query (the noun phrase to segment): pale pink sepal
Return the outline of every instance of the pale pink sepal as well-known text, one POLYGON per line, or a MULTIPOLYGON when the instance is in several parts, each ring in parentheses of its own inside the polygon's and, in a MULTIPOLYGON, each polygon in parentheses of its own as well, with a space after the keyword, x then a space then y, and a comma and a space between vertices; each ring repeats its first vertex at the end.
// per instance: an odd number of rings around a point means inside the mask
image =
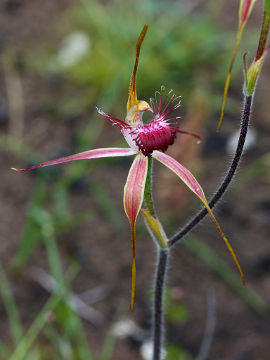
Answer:
POLYGON ((131 227, 132 247, 133 251, 132 253, 133 257, 132 268, 132 276, 131 299, 131 311, 133 311, 134 305, 135 292, 136 278, 135 255, 135 223, 143 202, 145 185, 148 166, 148 158, 143 155, 140 152, 135 158, 129 172, 125 186, 124 191, 124 208, 127 215, 129 219, 131 227))
POLYGON ((245 281, 242 269, 236 256, 234 251, 225 235, 219 225, 208 203, 203 191, 201 187, 195 178, 191 173, 191 172, 184 167, 173 158, 163 153, 155 150, 152 154, 153 158, 159 161, 173 171, 200 199, 206 208, 208 212, 216 226, 224 241, 237 267, 241 277, 243 284, 245 284, 245 281))
POLYGON ((96 149, 83 152, 68 156, 49 161, 29 167, 24 169, 20 169, 12 168, 13 170, 18 171, 26 171, 38 168, 69 162, 75 160, 91 159, 98 158, 111 157, 130 156, 136 154, 136 151, 133 150, 129 148, 102 148, 100 149, 96 149))
POLYGON ((205 196, 203 191, 201 187, 195 178, 191 173, 191 172, 170 156, 158 151, 154 151, 152 154, 153 158, 154 158, 162 163, 173 171, 190 189, 191 190, 201 199, 205 199, 205 196))

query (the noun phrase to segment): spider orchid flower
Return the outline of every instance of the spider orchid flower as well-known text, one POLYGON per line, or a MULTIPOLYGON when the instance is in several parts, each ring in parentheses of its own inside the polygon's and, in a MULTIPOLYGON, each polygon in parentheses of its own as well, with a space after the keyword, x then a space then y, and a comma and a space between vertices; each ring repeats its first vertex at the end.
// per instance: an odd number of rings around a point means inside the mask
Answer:
POLYGON ((154 99, 150 99, 150 105, 145 101, 138 100, 136 92, 136 75, 141 45, 145 36, 147 29, 147 25, 145 25, 138 39, 136 47, 136 58, 130 86, 130 90, 127 105, 127 114, 124 122, 98 109, 99 114, 105 116, 114 124, 118 126, 130 148, 103 148, 91 150, 45 162, 40 164, 23 169, 13 169, 17 171, 26 171, 42 167, 64 163, 76 160, 91 159, 98 158, 128 156, 135 155, 135 158, 130 169, 124 189, 124 208, 131 225, 132 253, 132 275, 131 298, 131 310, 133 311, 134 303, 136 276, 135 253, 135 224, 143 202, 146 179, 148 168, 148 158, 152 157, 166 166, 176 174, 202 202, 206 208, 225 242, 234 260, 244 282, 243 273, 235 254, 227 239, 222 231, 209 206, 203 191, 201 187, 195 178, 190 172, 174 159, 164 153, 170 145, 172 145, 178 133, 188 134, 193 136, 199 138, 197 135, 179 130, 179 117, 174 115, 174 111, 180 107, 180 100, 170 91, 164 97, 164 87, 162 86, 160 92, 155 93, 154 99), (152 119, 148 124, 144 124, 142 118, 144 112, 152 111, 152 119))

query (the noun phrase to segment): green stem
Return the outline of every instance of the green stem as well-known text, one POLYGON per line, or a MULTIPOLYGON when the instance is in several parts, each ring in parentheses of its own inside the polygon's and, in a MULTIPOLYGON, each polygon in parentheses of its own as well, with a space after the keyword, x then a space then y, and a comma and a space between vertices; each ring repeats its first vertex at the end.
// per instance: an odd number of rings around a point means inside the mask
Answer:
POLYGON ((265 0, 264 9, 264 16, 261 31, 258 47, 255 60, 256 61, 261 58, 265 49, 265 46, 269 29, 270 21, 270 2, 269 0, 265 0))
POLYGON ((144 199, 147 209, 151 216, 156 217, 153 201, 152 194, 152 167, 153 161, 152 157, 149 157, 148 164, 148 169, 147 173, 145 189, 144 194, 144 199))

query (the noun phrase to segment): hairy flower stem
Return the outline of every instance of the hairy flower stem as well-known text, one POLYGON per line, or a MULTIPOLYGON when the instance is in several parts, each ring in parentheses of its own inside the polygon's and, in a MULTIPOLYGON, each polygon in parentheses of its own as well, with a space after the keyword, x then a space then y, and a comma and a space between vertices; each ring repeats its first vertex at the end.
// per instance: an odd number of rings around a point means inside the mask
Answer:
MULTIPOLYGON (((153 340, 154 344, 153 355, 153 360, 160 360, 163 341, 163 302, 164 288, 168 261, 169 249, 159 247, 158 248, 158 260, 156 272, 154 295, 153 324, 153 340)), ((244 106, 238 143, 235 154, 226 176, 225 177, 214 195, 208 205, 213 208, 221 198, 230 184, 240 162, 246 138, 250 117, 253 99, 253 95, 244 97, 244 106)), ((208 213, 206 209, 204 208, 197 213, 194 218, 189 221, 184 227, 169 240, 169 248, 178 242, 202 220, 208 213)), ((152 183, 151 179, 152 175, 152 159, 150 158, 145 190, 144 197, 147 208, 151 215, 155 217, 155 214, 152 197, 152 183)))
MULTIPOLYGON (((157 254, 158 259, 157 260, 155 281, 154 290, 154 297, 153 320, 153 360, 160 360, 162 355, 163 335, 163 302, 165 283, 167 268, 169 249, 167 248, 162 248, 160 244, 156 241, 158 249, 157 254)), ((148 171, 147 175, 144 195, 144 199, 147 209, 152 217, 156 217, 153 201, 152 194, 152 169, 153 161, 150 156, 148 164, 148 171)))
MULTIPOLYGON (((162 355, 163 333, 163 298, 169 251, 171 250, 158 247, 158 262, 156 272, 153 317, 153 340, 154 344, 153 353, 153 360, 160 360, 162 355)), ((244 106, 237 148, 233 159, 226 176, 213 196, 209 203, 209 207, 213 208, 221 198, 230 184, 240 162, 246 138, 251 112, 253 97, 253 95, 244 97, 244 106)), ((208 213, 206 209, 204 208, 197 213, 194 218, 189 221, 184 227, 169 240, 169 248, 177 243, 203 219, 208 213)), ((147 208, 151 215, 155 216, 152 198, 151 176, 152 174, 152 158, 149 167, 147 177, 145 193, 145 201, 147 208)))
MULTIPOLYGON (((210 209, 214 207, 224 194, 231 182, 240 162, 246 138, 251 112, 253 97, 253 95, 246 96, 244 98, 244 107, 242 115, 242 118, 238 143, 235 154, 226 176, 225 177, 217 190, 209 202, 210 209)), ((208 214, 207 209, 203 208, 182 228, 173 236, 170 238, 168 243, 169 247, 173 246, 178 242, 196 226, 200 223, 203 218, 208 214)))
MULTIPOLYGON (((160 360, 162 355, 163 335, 163 299, 169 252, 171 249, 158 247, 158 259, 156 273, 154 295, 153 324, 153 360, 160 360)), ((213 196, 209 203, 209 207, 213 208, 221 198, 230 184, 240 162, 246 138, 249 123, 253 99, 253 95, 244 97, 244 106, 237 148, 233 159, 226 176, 213 196)), ((197 213, 194 218, 189 221, 183 228, 168 241, 169 248, 177 243, 203 219, 208 212, 205 208, 197 213)), ((155 217, 155 214, 152 197, 152 183, 151 179, 152 175, 152 160, 150 158, 144 197, 147 208, 151 215, 155 217)))
POLYGON ((158 262, 156 271, 155 286, 154 298, 153 321, 153 343, 154 341, 153 350, 153 360, 160 360, 162 355, 163 335, 163 299, 164 295, 165 281, 167 269, 169 250, 168 248, 166 249, 159 247, 158 256, 158 262))

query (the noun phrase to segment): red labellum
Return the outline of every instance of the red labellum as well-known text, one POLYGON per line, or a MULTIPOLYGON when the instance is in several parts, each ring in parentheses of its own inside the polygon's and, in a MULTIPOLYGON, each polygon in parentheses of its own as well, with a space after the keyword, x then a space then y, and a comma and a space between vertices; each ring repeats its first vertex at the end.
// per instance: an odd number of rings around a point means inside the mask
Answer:
POLYGON ((129 110, 133 112, 133 117, 141 118, 143 114, 147 109, 153 112, 153 116, 149 124, 144 124, 141 120, 133 123, 128 117, 125 122, 103 112, 102 110, 98 109, 98 112, 102 115, 108 118, 119 127, 130 147, 134 150, 140 152, 147 157, 151 156, 152 152, 156 150, 165 152, 169 146, 173 144, 176 137, 177 133, 187 134, 199 139, 199 136, 188 132, 179 130, 179 117, 171 114, 180 107, 180 97, 176 96, 171 90, 164 97, 163 95, 165 87, 161 85, 161 90, 155 93, 154 99, 150 99, 150 105, 143 101, 138 100, 138 104, 134 105, 134 107, 129 110))
POLYGON ((178 120, 181 117, 169 117, 174 111, 180 107, 179 97, 176 97, 170 90, 163 100, 164 85, 162 86, 160 92, 156 92, 155 98, 150 100, 150 104, 153 111, 153 119, 147 124, 132 129, 130 133, 139 149, 145 156, 150 156, 154 150, 158 150, 165 152, 169 146, 173 144, 174 142, 179 125, 178 120))
POLYGON ((160 122, 147 124, 141 127, 131 130, 131 134, 139 150, 146 156, 150 156, 154 150, 159 150, 163 152, 167 150, 168 146, 173 144, 176 136, 176 129, 171 127, 164 121, 160 122))

